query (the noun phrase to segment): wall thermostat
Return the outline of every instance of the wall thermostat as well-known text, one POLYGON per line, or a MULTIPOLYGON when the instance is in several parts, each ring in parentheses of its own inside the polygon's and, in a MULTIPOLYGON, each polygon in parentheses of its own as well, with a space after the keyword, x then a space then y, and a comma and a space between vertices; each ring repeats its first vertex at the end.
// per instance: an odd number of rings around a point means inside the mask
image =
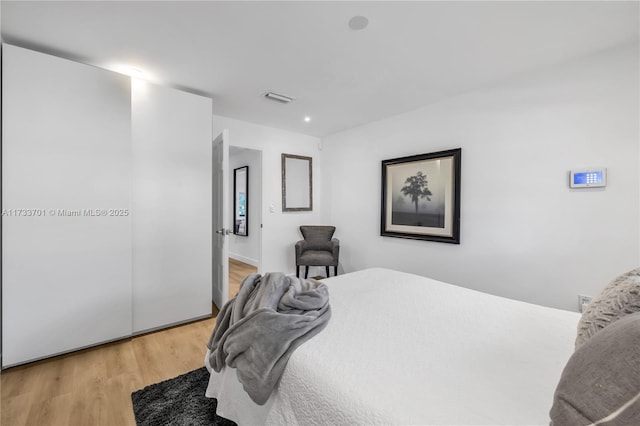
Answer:
POLYGON ((598 187, 606 187, 606 168, 590 168, 592 169, 571 170, 570 175, 570 187, 575 188, 598 187))

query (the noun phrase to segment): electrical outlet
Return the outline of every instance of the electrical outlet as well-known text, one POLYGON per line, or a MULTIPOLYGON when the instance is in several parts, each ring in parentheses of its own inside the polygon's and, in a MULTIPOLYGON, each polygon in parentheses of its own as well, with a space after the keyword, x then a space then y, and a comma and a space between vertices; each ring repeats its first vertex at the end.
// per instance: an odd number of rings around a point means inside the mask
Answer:
POLYGON ((580 312, 584 312, 585 307, 592 301, 592 297, 590 296, 582 295, 578 295, 578 299, 580 312))

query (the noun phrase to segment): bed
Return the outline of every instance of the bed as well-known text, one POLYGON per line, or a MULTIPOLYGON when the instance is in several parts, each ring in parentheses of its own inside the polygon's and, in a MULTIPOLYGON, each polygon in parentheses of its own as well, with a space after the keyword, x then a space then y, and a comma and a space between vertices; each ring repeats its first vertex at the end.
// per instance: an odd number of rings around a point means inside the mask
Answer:
POLYGON ((274 392, 263 406, 255 404, 243 390, 233 368, 225 368, 219 374, 212 371, 206 395, 218 399, 218 414, 241 425, 268 424, 409 424, 434 425, 549 425, 549 413, 555 388, 564 366, 573 352, 579 314, 517 301, 483 293, 411 274, 380 268, 372 268, 323 280, 329 288, 332 317, 324 330, 293 353, 274 392))

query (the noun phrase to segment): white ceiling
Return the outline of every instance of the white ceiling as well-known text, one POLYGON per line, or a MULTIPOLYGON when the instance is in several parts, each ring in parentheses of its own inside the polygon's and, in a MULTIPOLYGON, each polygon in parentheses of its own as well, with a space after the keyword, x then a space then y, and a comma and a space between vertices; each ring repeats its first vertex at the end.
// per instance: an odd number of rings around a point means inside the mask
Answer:
POLYGON ((530 70, 628 42, 637 42, 639 35, 639 2, 581 1, 495 1, 426 1, 280 2, 164 1, 118 2, 112 1, 24 2, 2 1, 0 5, 2 41, 111 69, 126 65, 141 69, 149 80, 212 97, 215 114, 320 137, 396 114, 530 70), (296 98, 294 103, 285 105, 266 100, 261 96, 270 90, 296 98), (370 26, 360 32, 349 29, 348 20, 357 14, 368 17, 370 26), (308 124, 302 120, 306 114, 313 119, 308 124))

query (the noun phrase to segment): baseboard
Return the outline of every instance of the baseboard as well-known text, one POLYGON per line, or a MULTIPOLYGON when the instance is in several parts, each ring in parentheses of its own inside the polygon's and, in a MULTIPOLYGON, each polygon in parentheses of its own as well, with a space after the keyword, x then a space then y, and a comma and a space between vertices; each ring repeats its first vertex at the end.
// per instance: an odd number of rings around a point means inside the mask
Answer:
POLYGON ((249 264, 256 267, 259 267, 259 263, 258 260, 249 258, 244 256, 232 253, 229 253, 229 257, 244 263, 249 264))

